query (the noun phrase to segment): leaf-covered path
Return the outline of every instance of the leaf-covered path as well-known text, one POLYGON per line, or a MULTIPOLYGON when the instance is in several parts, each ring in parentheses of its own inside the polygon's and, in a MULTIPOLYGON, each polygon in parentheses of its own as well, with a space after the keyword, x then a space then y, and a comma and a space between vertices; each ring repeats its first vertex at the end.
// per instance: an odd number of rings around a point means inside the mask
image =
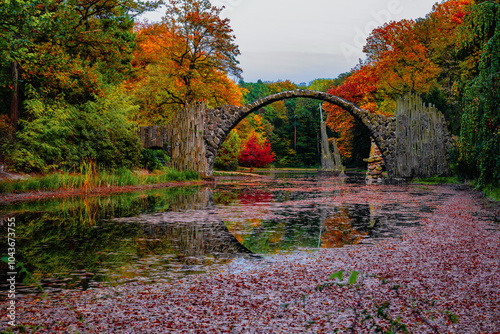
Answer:
MULTIPOLYGON (((447 195, 434 212, 425 214, 421 227, 410 230, 401 241, 394 240, 381 242, 377 245, 325 250, 315 253, 271 257, 257 265, 240 260, 219 273, 192 277, 174 283, 150 285, 129 285, 78 292, 66 292, 43 299, 38 296, 18 298, 17 323, 32 332, 38 326, 38 333, 324 333, 368 333, 391 328, 393 332, 426 333, 500 333, 500 230, 490 213, 485 210, 476 194, 444 186, 435 188, 436 192, 447 195), (347 284, 348 273, 354 270, 360 273, 357 281, 354 285, 347 284), (346 273, 344 281, 329 278, 331 274, 341 270, 346 273)), ((4 330, 7 324, 3 313, 0 324, 0 330, 4 330)))

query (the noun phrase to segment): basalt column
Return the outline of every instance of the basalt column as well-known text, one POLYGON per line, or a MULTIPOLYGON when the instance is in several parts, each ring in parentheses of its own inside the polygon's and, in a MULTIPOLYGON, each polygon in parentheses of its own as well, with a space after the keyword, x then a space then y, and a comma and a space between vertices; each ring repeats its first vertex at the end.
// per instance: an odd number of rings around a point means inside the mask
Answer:
POLYGON ((203 104, 197 103, 185 108, 184 112, 176 113, 172 121, 172 166, 181 171, 185 171, 190 170, 198 172, 203 179, 211 176, 208 170, 208 166, 206 156, 206 147, 203 136, 204 132, 204 119, 205 109, 203 104))
POLYGON ((417 177, 429 177, 437 175, 448 175, 450 171, 447 159, 448 152, 452 145, 452 139, 447 129, 446 122, 443 115, 432 105, 425 105, 419 96, 409 94, 403 98, 398 99, 395 116, 396 132, 396 142, 392 150, 395 154, 395 162, 393 167, 394 175, 398 178, 410 179, 417 177))
POLYGON ((157 125, 139 127, 139 134, 141 141, 142 147, 146 148, 157 147, 163 148, 170 156, 172 149, 172 137, 171 139, 172 131, 172 127, 170 123, 169 125, 165 126, 155 126, 157 125))

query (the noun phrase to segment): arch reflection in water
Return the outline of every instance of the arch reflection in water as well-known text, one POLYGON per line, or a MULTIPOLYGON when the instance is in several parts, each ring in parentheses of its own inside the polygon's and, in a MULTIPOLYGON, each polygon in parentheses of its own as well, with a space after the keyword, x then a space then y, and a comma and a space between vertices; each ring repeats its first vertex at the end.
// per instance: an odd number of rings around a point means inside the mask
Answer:
POLYGON ((194 194, 190 198, 184 197, 172 204, 172 211, 139 215, 131 218, 117 218, 112 220, 116 222, 138 223, 142 225, 144 236, 151 240, 159 238, 168 238, 172 248, 178 252, 180 256, 185 258, 203 255, 248 254, 252 253, 240 243, 234 235, 230 233, 215 209, 212 189, 206 187, 194 194))
MULTIPOLYGON (((356 184, 346 178, 319 178, 315 175, 306 174, 299 178, 280 175, 280 181, 271 180, 249 181, 228 185, 222 184, 215 190, 218 194, 223 193, 237 194, 233 197, 217 195, 225 198, 217 207, 218 214, 226 223, 229 229, 242 244, 253 252, 263 254, 295 251, 295 250, 339 247, 347 244, 372 243, 375 239, 398 237, 403 228, 418 225, 418 216, 411 207, 406 208, 404 203, 393 203, 398 201, 391 191, 405 193, 403 189, 392 188, 388 191, 356 184)), ((271 172, 272 177, 276 177, 276 172, 271 172)))
MULTIPOLYGON (((19 260, 45 289, 58 288, 84 288, 137 281, 148 283, 174 279, 190 274, 218 270, 218 266, 240 256, 248 257, 251 253, 266 254, 324 247, 336 247, 348 244, 366 243, 379 238, 398 237, 404 227, 417 225, 421 211, 429 212, 438 199, 430 191, 393 186, 369 186, 353 183, 349 179, 339 180, 319 179, 311 174, 300 176, 243 180, 221 180, 213 187, 167 188, 127 194, 26 203, 4 207, 0 215, 16 215, 19 260)), ((6 226, 0 226, 0 247, 6 247, 3 238, 6 226)), ((6 282, 5 277, 0 277, 1 282, 6 282)))

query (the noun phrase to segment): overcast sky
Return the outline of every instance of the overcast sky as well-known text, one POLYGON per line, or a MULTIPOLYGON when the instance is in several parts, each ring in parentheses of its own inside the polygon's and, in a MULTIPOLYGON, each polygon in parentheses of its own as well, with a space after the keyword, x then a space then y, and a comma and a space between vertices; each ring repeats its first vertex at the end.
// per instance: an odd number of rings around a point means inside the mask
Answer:
MULTIPOLYGON (((243 70, 243 77, 246 82, 254 82, 260 79, 264 81, 290 80, 296 83, 308 83, 317 78, 335 78, 341 73, 347 72, 357 64, 360 58, 364 58, 362 48, 370 31, 388 21, 423 17, 430 12, 436 0, 211 0, 213 5, 226 7, 222 15, 228 17, 241 53, 238 59, 243 70)), ((164 14, 164 10, 145 15, 150 22, 159 21, 164 14)))

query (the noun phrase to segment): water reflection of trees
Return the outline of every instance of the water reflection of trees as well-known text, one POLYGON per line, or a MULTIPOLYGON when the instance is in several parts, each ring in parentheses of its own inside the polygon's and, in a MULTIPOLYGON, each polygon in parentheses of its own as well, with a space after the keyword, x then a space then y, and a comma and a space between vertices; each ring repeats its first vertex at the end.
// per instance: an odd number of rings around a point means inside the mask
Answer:
MULTIPOLYGON (((117 277, 134 276, 133 271, 139 270, 138 264, 146 262, 146 266, 152 269, 160 264, 167 267, 191 265, 198 260, 192 258, 206 255, 214 256, 248 252, 228 231, 224 224, 213 211, 214 205, 212 189, 195 187, 197 188, 171 188, 132 194, 125 194, 102 197, 85 197, 14 205, 4 209, 16 215, 18 240, 17 249, 19 262, 23 262, 28 271, 38 280, 45 283, 46 288, 50 284, 69 287, 86 287, 91 282, 115 282, 117 277)), ((1 240, 0 251, 3 257, 7 252, 5 247, 6 243, 1 240)), ((0 235, 5 237, 6 226, 0 226, 0 235)), ((6 282, 6 277, 1 277, 2 282, 6 282)), ((205 256, 200 262, 207 261, 205 256)), ((20 282, 25 277, 19 277, 20 282)))
MULTIPOLYGON (((343 202, 342 198, 353 198, 352 194, 358 191, 355 187, 346 186, 345 178, 320 178, 313 182, 303 182, 295 187, 285 184, 281 188, 275 187, 266 193, 264 189, 240 190, 238 197, 243 207, 237 207, 235 212, 222 214, 231 233, 245 246, 256 253, 273 253, 301 248, 326 248, 339 247, 349 244, 370 243, 377 239, 397 237, 401 235, 403 227, 418 225, 418 218, 413 212, 408 212, 402 204, 391 203, 390 199, 384 201, 383 199, 394 195, 378 188, 367 190, 363 188, 354 203, 343 202), (368 195, 365 199, 362 194, 368 195), (248 194, 255 191, 254 195, 248 194)), ((222 206, 231 209, 230 201, 226 201, 222 206)))
MULTIPOLYGON (((332 208, 323 206, 320 209, 320 240, 317 247, 330 248, 340 247, 347 244, 358 244, 366 234, 366 232, 359 232, 352 226, 353 216, 353 209, 356 210, 358 208, 345 206, 336 208, 332 208)), ((321 192, 321 197, 326 198, 339 196, 342 196, 343 187, 339 187, 332 190, 332 183, 340 185, 345 185, 345 177, 323 177, 318 179, 318 184, 325 190, 321 192)))
MULTIPOLYGON (((265 254, 302 248, 333 247, 364 242, 371 239, 398 236, 401 227, 414 226, 418 218, 414 212, 405 212, 398 203, 387 204, 382 193, 371 203, 356 199, 357 203, 334 205, 332 199, 353 198, 352 189, 328 180, 322 180, 309 189, 306 184, 297 189, 288 185, 267 191, 264 186, 257 188, 224 186, 213 189, 209 187, 170 188, 101 197, 87 197, 19 204, 4 208, 0 216, 16 215, 19 259, 37 279, 51 278, 63 281, 69 286, 84 286, 90 282, 118 282, 122 276, 130 279, 137 277, 165 276, 169 270, 196 272, 196 266, 222 261, 239 254, 251 252, 265 254)), ((2 255, 6 254, 6 242, 0 238, 0 251, 2 255)), ((0 237, 6 236, 6 226, 0 226, 0 237)), ((1 276, 2 283, 7 277, 1 276)))
POLYGON ((344 207, 338 209, 333 215, 321 222, 325 229, 321 236, 321 248, 331 248, 340 247, 347 244, 358 244, 367 234, 367 232, 358 232, 351 224, 352 219, 348 207, 344 207))
MULTIPOLYGON (((274 188, 271 192, 263 189, 240 189, 236 201, 240 204, 226 221, 229 231, 246 247, 256 253, 266 254, 303 248, 316 248, 323 243, 323 247, 336 247, 346 244, 358 243, 367 232, 359 232, 350 225, 359 217, 352 207, 337 208, 319 203, 318 198, 330 198, 343 195, 343 187, 334 187, 344 185, 344 178, 323 177, 313 182, 300 183, 291 187, 287 184, 282 184, 283 188, 274 188), (266 216, 277 216, 277 218, 262 219, 266 216), (297 206, 293 204, 300 202, 307 203, 297 206)), ((228 205, 229 201, 225 201, 222 206, 228 205)))

